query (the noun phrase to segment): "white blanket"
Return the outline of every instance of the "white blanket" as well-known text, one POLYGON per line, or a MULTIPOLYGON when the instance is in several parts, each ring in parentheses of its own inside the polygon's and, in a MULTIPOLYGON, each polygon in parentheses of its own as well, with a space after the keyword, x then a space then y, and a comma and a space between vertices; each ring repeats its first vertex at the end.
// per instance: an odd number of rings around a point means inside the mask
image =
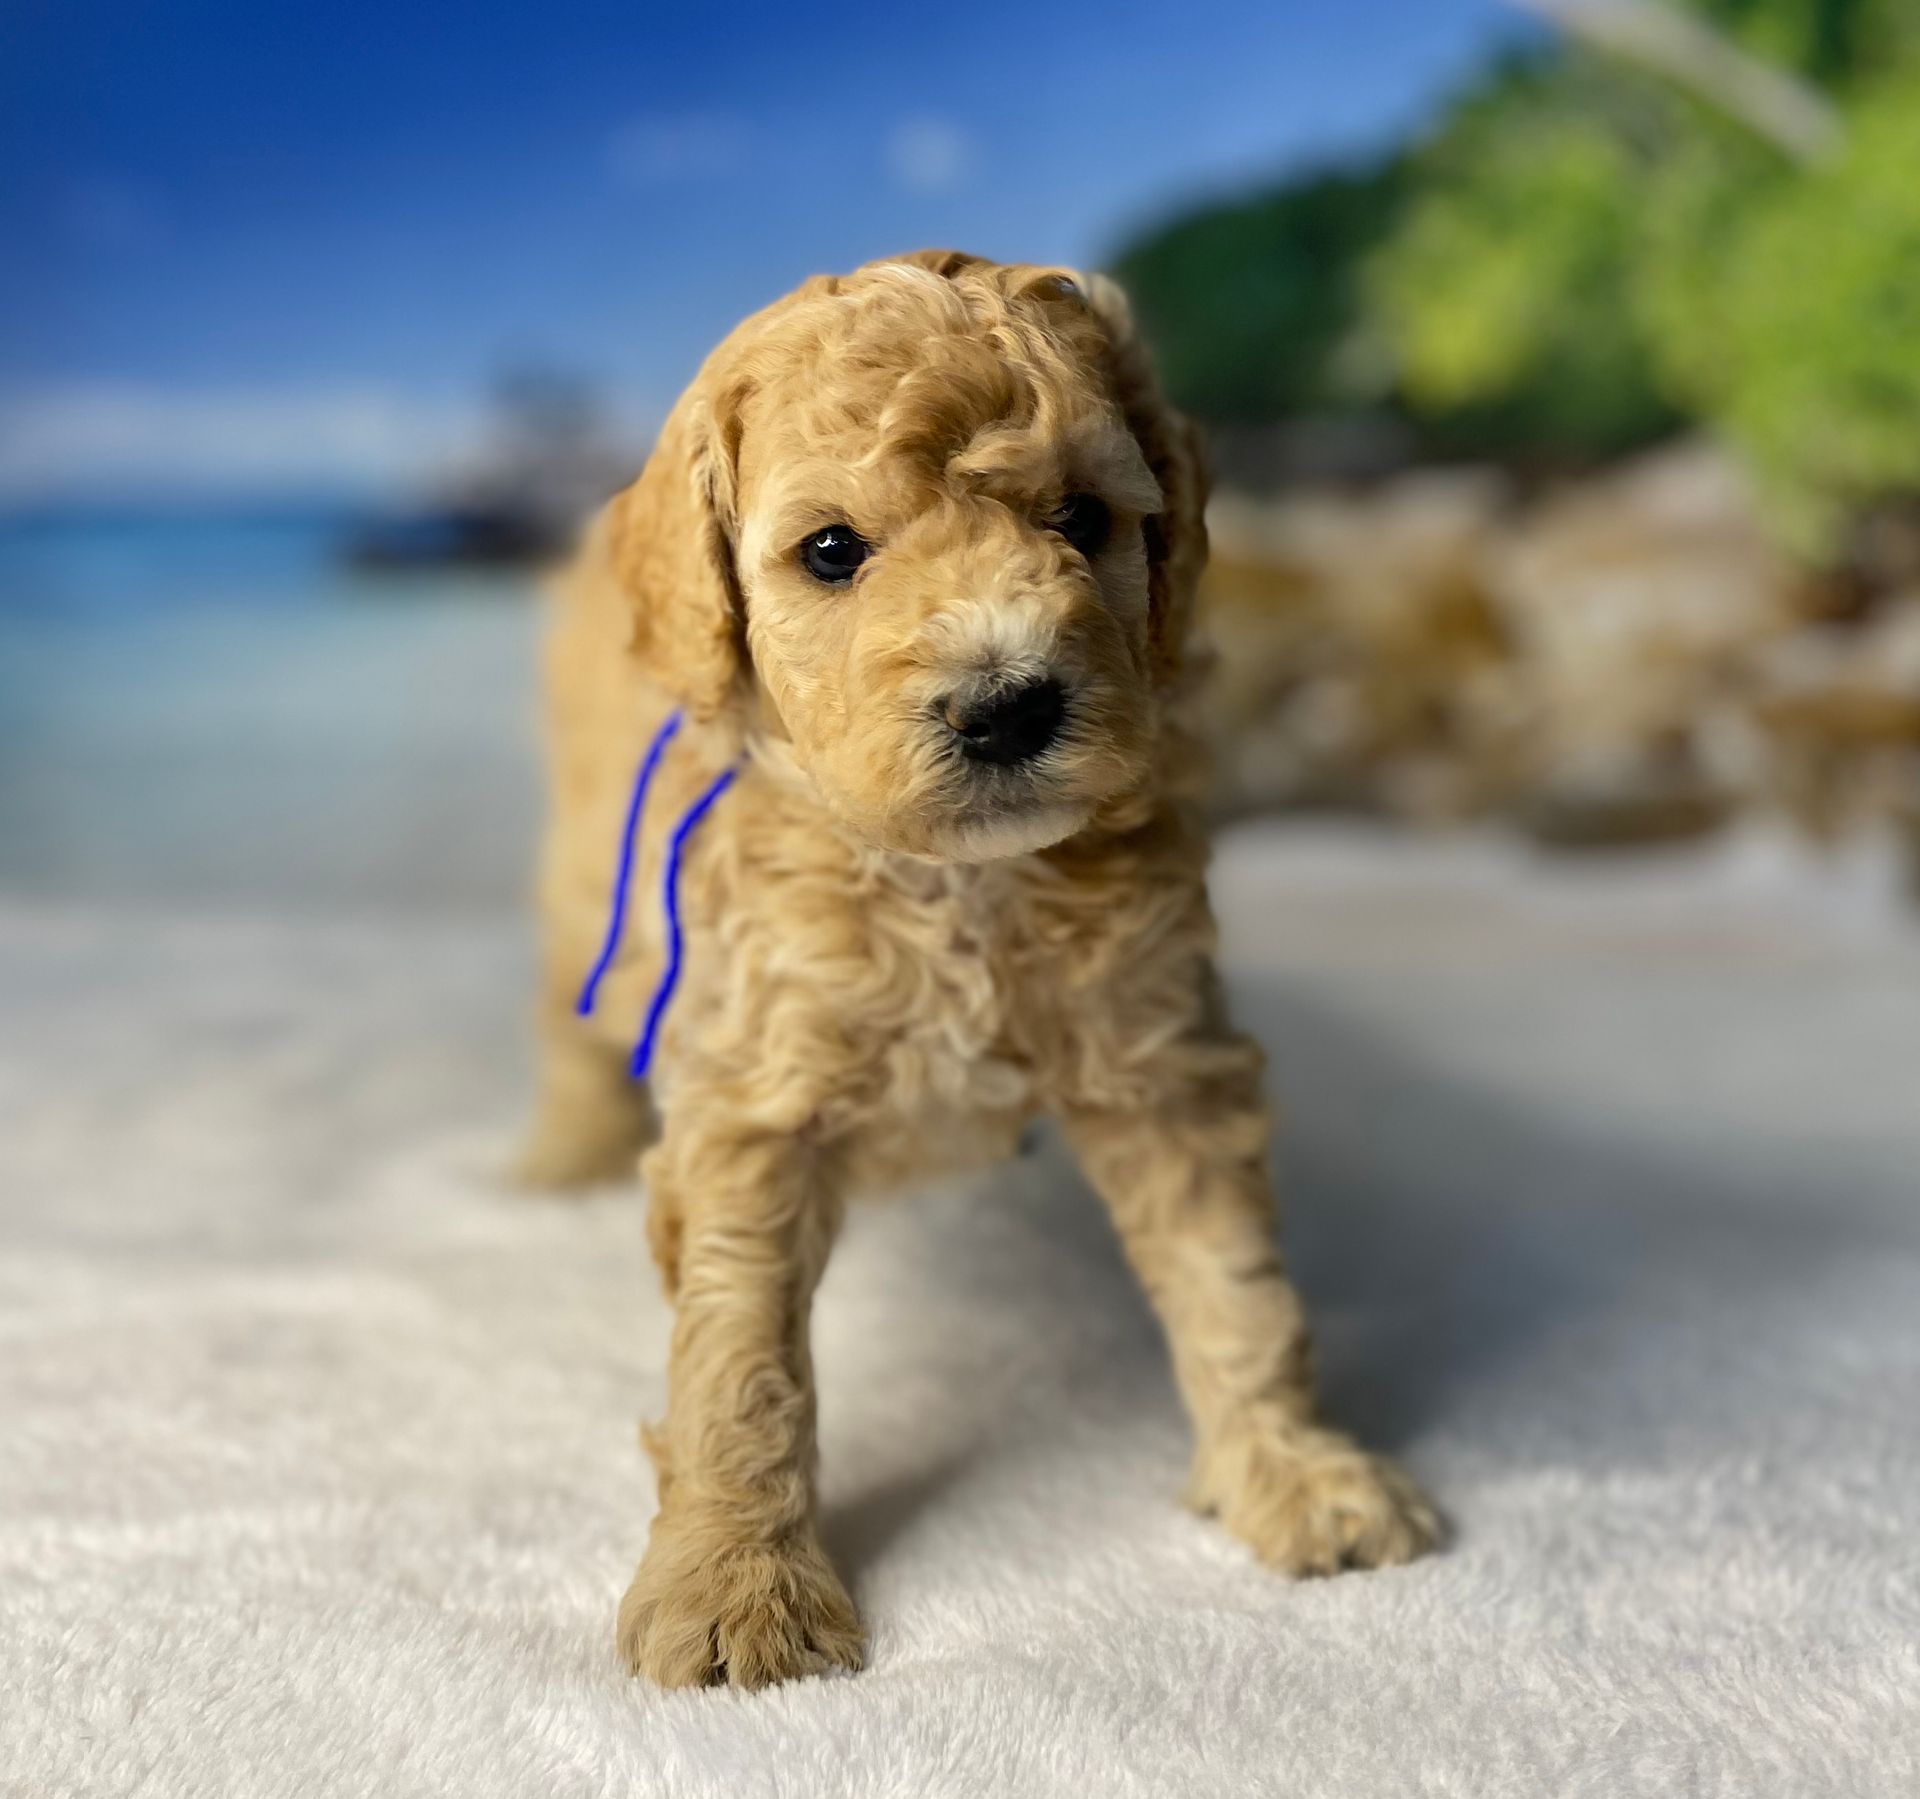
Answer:
POLYGON ((570 1203, 519 1198, 493 1181, 521 1102, 526 954, 517 920, 305 922, 0 909, 0 1792, 26 1796, 773 1795, 1569 1795, 1910 1796, 1920 1789, 1920 948, 1897 928, 1806 909, 1791 881, 1729 884, 1721 866, 1568 876, 1480 846, 1428 851, 1264 830, 1229 846, 1219 880, 1237 1005, 1275 1051, 1294 1259, 1320 1318, 1330 1409, 1418 1472, 1456 1526, 1446 1554, 1404 1571, 1288 1586, 1177 1505, 1185 1438, 1157 1335, 1092 1200, 1052 1145, 996 1177, 855 1216, 818 1306, 825 1531, 872 1628, 867 1672, 758 1695, 653 1692, 615 1666, 611 1624, 653 1501, 634 1426, 659 1407, 665 1324, 631 1191, 570 1203))

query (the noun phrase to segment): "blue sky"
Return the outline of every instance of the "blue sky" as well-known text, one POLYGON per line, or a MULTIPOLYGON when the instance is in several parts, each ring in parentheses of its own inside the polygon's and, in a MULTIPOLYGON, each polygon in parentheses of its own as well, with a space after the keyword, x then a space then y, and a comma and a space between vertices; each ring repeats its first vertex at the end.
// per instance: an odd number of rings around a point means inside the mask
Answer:
POLYGON ((596 379, 637 430, 654 421, 725 326, 809 273, 936 241, 1019 259, 1096 263, 1134 226, 1197 194, 1233 190, 1278 169, 1364 151, 1409 128, 1498 41, 1525 28, 1503 0, 1203 0, 1197 4, 925 5, 435 5, 11 0, 0 38, 0 401, 0 492, 148 482, 273 484, 409 475, 458 441, 489 378, 508 363, 559 366, 596 379))

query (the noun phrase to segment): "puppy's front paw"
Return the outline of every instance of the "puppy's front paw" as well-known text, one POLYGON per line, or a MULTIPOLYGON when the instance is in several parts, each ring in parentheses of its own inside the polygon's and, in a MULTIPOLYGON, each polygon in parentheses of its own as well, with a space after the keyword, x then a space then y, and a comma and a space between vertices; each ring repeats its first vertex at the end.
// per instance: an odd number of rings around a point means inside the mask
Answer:
POLYGON ((864 1635, 849 1595, 812 1537, 778 1545, 740 1543, 711 1522, 661 1516, 655 1523, 645 1555, 619 1609, 619 1645, 630 1669, 668 1687, 726 1683, 750 1689, 838 1669, 857 1670, 864 1660, 864 1635))
POLYGON ((1212 1447, 1197 1460, 1192 1495, 1197 1508, 1212 1513, 1268 1565, 1291 1575, 1322 1575, 1409 1562, 1434 1547, 1441 1535, 1441 1521, 1420 1490, 1391 1463, 1366 1453, 1341 1434, 1315 1427, 1247 1433, 1212 1447))

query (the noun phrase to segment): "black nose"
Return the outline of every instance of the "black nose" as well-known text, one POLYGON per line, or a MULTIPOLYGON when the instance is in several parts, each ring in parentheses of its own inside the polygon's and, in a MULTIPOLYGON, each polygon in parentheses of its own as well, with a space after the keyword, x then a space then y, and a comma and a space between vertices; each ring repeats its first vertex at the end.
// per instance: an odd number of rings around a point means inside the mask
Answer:
POLYGON ((1013 765, 1036 757, 1056 738, 1066 710, 1063 691, 1058 681, 1042 680, 1017 687, 1000 689, 971 702, 947 701, 944 717, 959 740, 961 751, 969 758, 998 765, 1013 765))

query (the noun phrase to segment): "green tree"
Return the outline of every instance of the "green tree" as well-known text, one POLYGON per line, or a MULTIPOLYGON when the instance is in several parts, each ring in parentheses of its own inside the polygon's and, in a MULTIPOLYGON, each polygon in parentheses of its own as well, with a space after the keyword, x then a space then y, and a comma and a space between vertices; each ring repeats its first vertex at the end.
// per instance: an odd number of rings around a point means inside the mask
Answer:
POLYGON ((1658 384, 1633 292, 1645 161, 1651 146, 1670 134, 1669 102, 1587 59, 1554 58, 1510 65, 1457 103, 1413 160, 1413 196, 1368 262, 1362 288, 1394 351, 1404 400, 1437 431, 1451 418, 1480 421, 1476 436, 1511 449, 1596 454, 1624 448, 1672 427, 1676 413, 1658 384))
POLYGON ((1720 349, 1707 363, 1699 391, 1703 408, 1748 457, 1774 494, 1787 524, 1816 545, 1830 537, 1851 508, 1891 493, 1920 491, 1920 70, 1875 88, 1849 111, 1843 156, 1797 181, 1773 184, 1730 233, 1716 283, 1720 349))
POLYGON ((1920 51, 1920 11, 1907 0, 1682 0, 1683 4, 1719 28, 1752 54, 1812 78, 1824 87, 1840 90, 1920 51))
POLYGON ((1358 282, 1362 261, 1389 229, 1401 200, 1405 177, 1397 162, 1359 171, 1308 175, 1251 200, 1202 209, 1146 235, 1121 253, 1114 266, 1154 342, 1167 388, 1186 409, 1209 421, 1243 423, 1378 401, 1385 386, 1378 353, 1369 358, 1358 282))
MULTIPOLYGON (((1920 62, 1920 0, 1676 0, 1722 40, 1686 33, 1678 56, 1616 38, 1609 49, 1561 41, 1496 64, 1445 107, 1421 140, 1390 161, 1353 175, 1320 174, 1174 221, 1119 258, 1176 398, 1202 418, 1243 423, 1348 407, 1391 408, 1413 423, 1428 451, 1589 456, 1621 450, 1691 419, 1715 428, 1746 455, 1777 497, 1776 515, 1813 544, 1832 534, 1850 509, 1891 493, 1920 491, 1920 62), (1742 101, 1752 90, 1718 78, 1743 52, 1806 84, 1795 110, 1833 127, 1788 135, 1742 101)), ((1656 12, 1641 19, 1654 37, 1666 29, 1656 12)))

